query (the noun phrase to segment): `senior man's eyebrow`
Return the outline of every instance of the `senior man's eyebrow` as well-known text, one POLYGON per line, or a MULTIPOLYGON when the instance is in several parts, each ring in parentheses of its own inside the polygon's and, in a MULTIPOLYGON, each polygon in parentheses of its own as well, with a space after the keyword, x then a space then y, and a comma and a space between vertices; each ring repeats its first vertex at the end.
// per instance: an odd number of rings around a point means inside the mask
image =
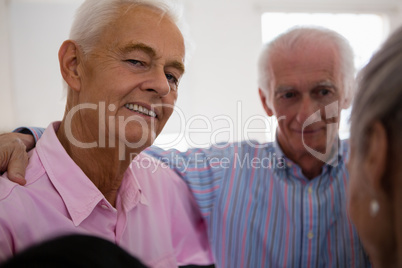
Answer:
POLYGON ((128 45, 127 45, 120 49, 120 52, 123 54, 127 54, 134 51, 142 51, 152 57, 153 57, 156 55, 156 51, 151 47, 145 44, 141 43, 133 43, 128 45))
MULTIPOLYGON (((134 43, 126 46, 121 49, 120 50, 122 54, 127 54, 134 51, 142 51, 147 54, 151 57, 155 57, 156 55, 156 50, 151 47, 145 44, 141 43, 134 43)), ((167 65, 177 69, 182 73, 186 72, 185 71, 185 67, 184 64, 178 61, 172 61, 167 64, 167 65)))
POLYGON ((338 91, 338 87, 335 84, 335 83, 330 80, 324 80, 326 81, 321 81, 315 84, 314 87, 315 88, 323 88, 321 87, 330 88, 334 90, 334 91, 338 91))
POLYGON ((176 69, 181 72, 182 75, 185 71, 185 67, 184 64, 178 61, 172 61, 168 63, 167 66, 170 66, 176 69))
POLYGON ((337 89, 336 85, 331 81, 329 80, 324 80, 326 81, 321 81, 315 84, 315 87, 326 87, 330 88, 337 89))
POLYGON ((290 86, 283 86, 281 85, 277 87, 274 92, 275 95, 282 94, 282 93, 291 91, 295 89, 294 87, 290 86))

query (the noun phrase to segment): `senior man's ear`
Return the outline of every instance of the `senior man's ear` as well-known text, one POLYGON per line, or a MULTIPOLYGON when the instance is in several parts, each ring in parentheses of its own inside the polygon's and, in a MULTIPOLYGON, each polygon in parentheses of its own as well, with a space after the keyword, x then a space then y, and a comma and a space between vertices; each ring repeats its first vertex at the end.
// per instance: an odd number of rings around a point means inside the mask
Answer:
POLYGON ((259 89, 259 94, 263 107, 266 112, 269 117, 270 115, 270 117, 274 115, 273 111, 270 109, 267 103, 268 97, 266 95, 268 94, 265 92, 260 87, 259 89))
POLYGON ((78 67, 80 63, 80 51, 78 45, 74 41, 70 40, 64 41, 59 50, 59 54, 58 54, 61 73, 64 79, 71 89, 76 90, 74 91, 79 91, 81 86, 81 79, 78 67))

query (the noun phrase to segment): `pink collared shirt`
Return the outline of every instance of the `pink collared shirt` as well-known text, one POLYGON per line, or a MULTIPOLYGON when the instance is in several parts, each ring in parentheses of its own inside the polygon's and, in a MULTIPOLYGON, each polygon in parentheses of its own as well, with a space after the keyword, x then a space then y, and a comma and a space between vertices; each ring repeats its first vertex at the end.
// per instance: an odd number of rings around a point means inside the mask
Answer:
POLYGON ((48 127, 32 152, 26 174, 27 186, 20 186, 0 176, 0 262, 26 248, 44 240, 65 234, 78 233, 95 235, 114 242, 151 267, 175 267, 179 265, 194 264, 204 265, 213 263, 208 243, 205 226, 197 206, 185 183, 172 171, 157 160, 145 154, 138 155, 126 172, 121 186, 119 190, 115 209, 70 157, 60 143, 55 132, 61 123, 55 122, 48 127))

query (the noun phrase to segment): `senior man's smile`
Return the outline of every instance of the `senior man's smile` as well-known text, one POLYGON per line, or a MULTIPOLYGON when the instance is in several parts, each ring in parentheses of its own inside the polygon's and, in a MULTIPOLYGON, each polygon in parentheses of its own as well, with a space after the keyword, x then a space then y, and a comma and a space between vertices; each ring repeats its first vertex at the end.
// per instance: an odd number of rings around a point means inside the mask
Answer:
POLYGON ((124 106, 131 111, 135 112, 137 114, 141 115, 145 115, 146 117, 157 118, 157 113, 148 105, 143 105, 137 104, 129 103, 125 105, 124 106))

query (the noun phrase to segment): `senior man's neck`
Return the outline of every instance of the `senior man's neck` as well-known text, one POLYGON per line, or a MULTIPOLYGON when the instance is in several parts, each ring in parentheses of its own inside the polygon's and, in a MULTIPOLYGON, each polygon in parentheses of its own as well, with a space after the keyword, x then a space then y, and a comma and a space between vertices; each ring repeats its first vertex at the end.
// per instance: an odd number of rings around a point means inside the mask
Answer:
POLYGON ((314 179, 315 178, 321 174, 324 163, 320 160, 312 156, 308 153, 301 155, 299 155, 298 159, 291 159, 300 166, 302 170, 303 175, 310 180, 314 179))
POLYGON ((85 127, 74 124, 74 122, 66 128, 65 120, 61 124, 57 132, 57 137, 66 151, 72 159, 82 170, 106 198, 112 206, 115 206, 118 191, 123 179, 125 173, 131 162, 129 157, 123 160, 122 161, 117 148, 102 148, 99 146, 94 146, 91 148, 86 148, 82 146, 77 146, 77 141, 88 146, 97 139, 85 130, 85 127), (71 135, 73 135, 73 141, 71 135))
MULTIPOLYGON (((290 151, 286 150, 286 148, 282 148, 283 151, 287 158, 288 158, 298 165, 302 170, 303 175, 308 179, 311 180, 317 177, 322 173, 322 169, 325 163, 323 160, 318 158, 307 151, 298 151, 300 152, 290 151)), ((329 155, 324 155, 325 159, 329 159, 333 156, 332 152, 327 154, 329 155)))
POLYGON ((319 143, 313 144, 307 144, 303 143, 303 148, 302 148, 296 144, 296 146, 289 146, 290 142, 281 136, 277 135, 278 142, 279 146, 286 157, 291 160, 298 165, 301 169, 303 174, 307 179, 311 180, 321 175, 323 166, 327 163, 332 165, 336 163, 338 158, 340 142, 338 135, 332 135, 330 140, 326 141, 326 144, 319 143))

